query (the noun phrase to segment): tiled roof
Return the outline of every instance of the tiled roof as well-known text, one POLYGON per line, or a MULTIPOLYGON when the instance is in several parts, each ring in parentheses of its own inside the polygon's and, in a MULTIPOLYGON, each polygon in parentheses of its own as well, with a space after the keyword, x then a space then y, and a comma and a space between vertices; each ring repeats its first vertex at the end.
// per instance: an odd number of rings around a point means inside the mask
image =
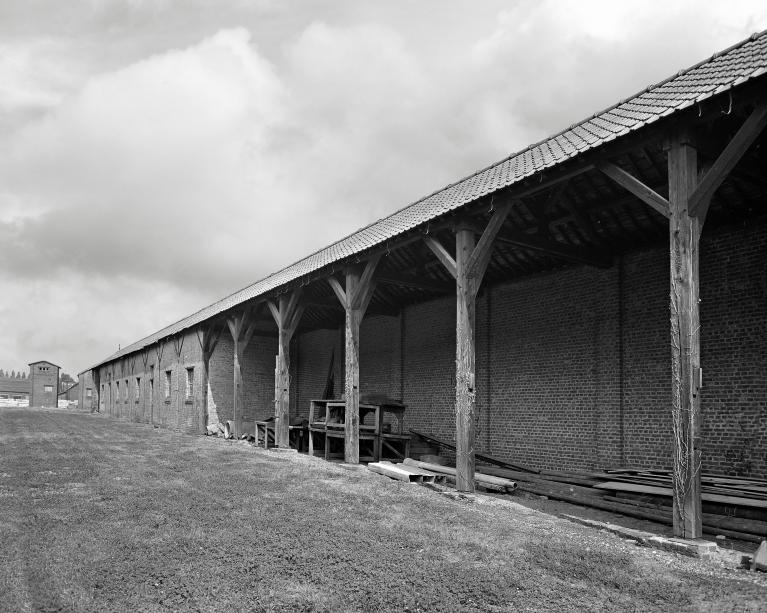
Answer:
POLYGON ((30 379, 21 379, 9 377, 2 377, 0 380, 0 393, 6 393, 29 394, 31 387, 31 383, 30 379))
POLYGON ((729 90, 767 72, 767 31, 755 35, 730 48, 575 125, 438 191, 406 207, 207 307, 113 354, 99 364, 119 358, 208 319, 252 298, 258 297, 326 266, 363 252, 499 189, 507 187, 595 148, 722 92, 729 90))

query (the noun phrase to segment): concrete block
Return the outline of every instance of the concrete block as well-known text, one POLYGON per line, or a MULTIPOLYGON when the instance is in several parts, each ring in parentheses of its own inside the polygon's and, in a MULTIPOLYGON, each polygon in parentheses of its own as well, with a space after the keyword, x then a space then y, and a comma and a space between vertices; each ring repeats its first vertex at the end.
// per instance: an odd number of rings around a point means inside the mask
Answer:
POLYGON ((756 570, 767 572, 767 541, 762 541, 759 547, 754 555, 753 563, 752 567, 756 570))

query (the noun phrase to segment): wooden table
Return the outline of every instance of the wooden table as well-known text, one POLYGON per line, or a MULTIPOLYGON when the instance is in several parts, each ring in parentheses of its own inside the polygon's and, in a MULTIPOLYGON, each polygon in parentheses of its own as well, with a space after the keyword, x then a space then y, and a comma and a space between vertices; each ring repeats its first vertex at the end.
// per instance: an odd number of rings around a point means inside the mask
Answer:
POLYGON ((387 403, 379 406, 378 417, 376 461, 383 459, 403 459, 409 456, 410 435, 404 433, 404 417, 406 406, 402 404, 387 403), (385 419, 387 415, 393 417, 397 425, 392 429, 392 422, 385 419))
MULTIPOLYGON (((275 421, 255 421, 256 431, 256 445, 259 446, 259 440, 263 440, 263 445, 265 449, 275 446, 275 421)), ((289 446, 300 451, 305 451, 306 446, 307 430, 306 426, 301 425, 299 426, 289 426, 289 446)))
MULTIPOLYGON (((405 405, 389 403, 383 404, 361 403, 359 407, 359 419, 360 461, 379 461, 383 455, 401 459, 408 456, 410 436, 404 433, 404 419, 405 405), (396 427, 392 431, 391 420, 386 420, 387 415, 396 419, 396 427)), ((336 399, 314 399, 310 401, 309 416, 309 455, 321 455, 328 459, 343 457, 344 453, 332 450, 331 446, 338 447, 338 441, 345 442, 345 401, 336 399)))

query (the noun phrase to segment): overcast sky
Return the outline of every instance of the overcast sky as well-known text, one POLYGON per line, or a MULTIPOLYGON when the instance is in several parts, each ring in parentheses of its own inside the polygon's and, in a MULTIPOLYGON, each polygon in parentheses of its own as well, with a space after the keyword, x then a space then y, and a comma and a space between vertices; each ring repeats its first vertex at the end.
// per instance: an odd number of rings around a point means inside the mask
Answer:
POLYGON ((526 2, 423 0, 351 1, 197 0, 0 0, 0 368, 20 370, 32 361, 48 359, 74 374, 130 343, 471 172, 551 134, 767 27, 766 2, 544 1, 526 2))

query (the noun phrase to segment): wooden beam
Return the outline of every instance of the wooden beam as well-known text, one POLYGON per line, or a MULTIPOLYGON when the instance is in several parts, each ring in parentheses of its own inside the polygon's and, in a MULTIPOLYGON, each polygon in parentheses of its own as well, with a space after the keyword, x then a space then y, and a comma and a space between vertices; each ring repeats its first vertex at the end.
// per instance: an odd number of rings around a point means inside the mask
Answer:
POLYGON ((610 254, 565 244, 557 241, 541 238, 535 235, 527 234, 523 232, 515 232, 505 231, 495 238, 499 242, 514 245, 534 251, 539 251, 565 260, 589 265, 601 268, 609 268, 612 264, 612 258, 610 254))
POLYGON ((210 361, 221 334, 222 329, 214 324, 207 324, 199 327, 196 331, 198 342, 200 346, 202 355, 202 370, 201 377, 202 399, 200 409, 200 420, 199 425, 201 433, 205 433, 208 423, 209 418, 208 411, 208 397, 209 375, 210 361))
POLYGON ((701 463, 700 420, 700 343, 698 250, 701 225, 700 218, 690 214, 689 201, 697 182, 697 152, 682 135, 676 135, 672 141, 668 154, 669 198, 671 215, 669 227, 670 239, 670 307, 672 363, 672 393, 671 398, 673 455, 672 459, 673 513, 673 526, 675 536, 691 539, 700 538, 702 534, 700 477, 701 463))
POLYGON ((253 305, 248 303, 242 313, 234 314, 227 318, 227 325, 233 340, 233 419, 235 426, 235 436, 239 437, 241 433, 242 411, 244 407, 244 392, 242 379, 241 366, 245 350, 254 332, 254 322, 250 321, 253 305))
POLYGON ((268 304, 278 326, 278 353, 276 358, 275 377, 275 394, 274 398, 275 414, 275 444, 281 448, 289 448, 290 402, 290 342, 304 310, 303 306, 299 304, 301 290, 297 289, 289 295, 281 295, 277 306, 272 303, 268 304))
POLYGON ((423 239, 425 243, 431 250, 437 258, 443 265, 453 278, 457 278, 457 268, 455 260, 439 241, 438 241, 431 236, 424 236, 423 239))
POLYGON ((757 106, 703 177, 690 197, 688 203, 690 214, 697 217, 704 223, 711 198, 720 185, 767 125, 767 103, 762 103, 757 106))
POLYGON ((666 218, 670 216, 668 200, 664 198, 652 189, 635 177, 616 165, 609 162, 605 162, 597 165, 597 167, 601 172, 626 189, 666 218))
POLYGON ((470 275, 470 263, 475 247, 474 229, 464 228, 456 232, 456 263, 457 267, 456 288, 457 293, 456 310, 456 450, 456 488, 462 492, 473 492, 475 461, 474 453, 475 391, 475 313, 476 295, 481 279, 470 275))
MULTIPOLYGON (((354 293, 351 297, 351 307, 357 309, 361 308, 363 302, 369 303, 374 286, 372 279, 381 256, 379 254, 372 257, 366 264, 356 289, 354 293)), ((345 295, 349 296, 348 290, 345 295)), ((366 303, 364 311, 367 307, 366 303)))
POLYGON ((492 249, 495 239, 502 227, 510 210, 511 202, 506 202, 495 210, 487 226, 483 232, 478 242, 470 254, 466 263, 466 274, 470 277, 476 278, 480 280, 483 278, 492 254, 492 249))
POLYGON ((408 275, 390 271, 386 271, 379 274, 376 278, 379 284, 393 285, 403 287, 439 293, 450 293, 454 291, 454 283, 446 283, 424 277, 419 277, 412 275, 408 275))
MULTIPOLYGON (((349 304, 345 310, 345 382, 344 386, 345 394, 345 462, 353 464, 359 463, 359 329, 363 314, 359 308, 355 309, 349 304)), ((355 267, 350 267, 346 273, 346 296, 352 296, 360 290, 360 277, 359 270, 355 267)))
POLYGON ((279 307, 275 304, 273 300, 267 300, 267 306, 277 326, 280 326, 281 322, 281 317, 279 307))
MULTIPOLYGON (((155 349, 156 351, 157 362, 156 369, 157 379, 160 379, 160 374, 162 370, 162 359, 165 349, 166 341, 163 339, 158 341, 157 346, 155 349)), ((151 402, 150 409, 150 423, 154 424, 154 410, 153 412, 155 401, 154 403, 154 397, 151 402)), ((157 384, 159 381, 155 380, 155 397, 157 394, 157 384)))
POLYGON ((347 299, 347 293, 341 285, 339 281, 333 276, 327 277, 327 281, 337 297, 343 308, 347 309, 349 305, 349 301, 347 299))

